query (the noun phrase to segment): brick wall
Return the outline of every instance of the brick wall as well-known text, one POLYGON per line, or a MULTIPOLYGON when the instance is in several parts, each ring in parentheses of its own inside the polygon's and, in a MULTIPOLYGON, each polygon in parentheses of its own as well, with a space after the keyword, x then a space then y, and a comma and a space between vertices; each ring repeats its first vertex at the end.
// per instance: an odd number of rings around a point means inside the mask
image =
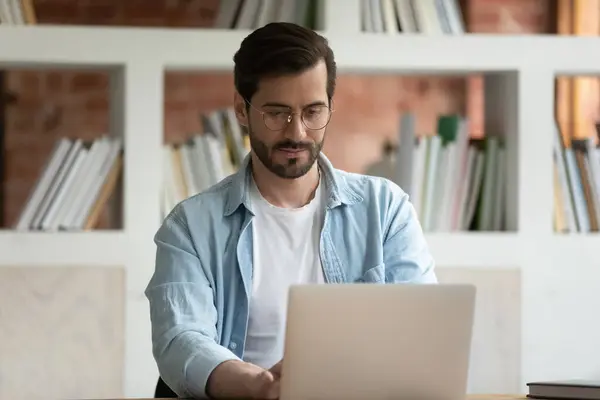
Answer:
MULTIPOLYGON (((8 75, 8 88, 18 95, 18 103, 8 108, 6 144, 7 156, 5 190, 7 200, 4 212, 6 225, 13 225, 56 139, 62 136, 96 137, 108 130, 108 77, 101 71, 12 71, 8 75)), ((433 133, 436 114, 447 112, 467 112, 474 120, 474 133, 481 129, 481 110, 483 98, 479 79, 470 79, 467 86, 464 79, 437 77, 411 77, 343 75, 339 80, 335 113, 329 128, 325 151, 337 167, 352 171, 360 171, 377 158, 383 139, 396 137, 399 111, 411 110, 417 114, 417 130, 423 134, 433 133)), ((219 0, 103 0, 37 0, 35 4, 39 22, 45 24, 59 24, 133 26, 203 27, 211 25, 219 0)), ((231 74, 212 75, 188 73, 168 73, 165 78, 165 140, 180 140, 193 132, 200 131, 198 116, 203 112, 230 105, 233 86, 231 74)), ((467 22, 472 32, 538 33, 547 31, 549 2, 545 0, 467 0, 467 22)))

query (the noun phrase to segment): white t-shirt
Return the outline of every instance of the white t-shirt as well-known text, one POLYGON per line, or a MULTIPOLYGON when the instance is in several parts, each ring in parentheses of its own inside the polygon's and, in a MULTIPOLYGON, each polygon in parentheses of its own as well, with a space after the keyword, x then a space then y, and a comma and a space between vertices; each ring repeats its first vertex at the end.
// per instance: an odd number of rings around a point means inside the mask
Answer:
POLYGON ((275 207, 263 198, 253 181, 250 190, 250 206, 255 215, 253 222, 253 282, 249 314, 249 322, 243 360, 268 369, 282 359, 286 318, 288 289, 291 284, 316 283, 324 282, 319 250, 320 233, 323 223, 325 206, 323 184, 320 182, 312 201, 301 208, 293 209, 275 207))

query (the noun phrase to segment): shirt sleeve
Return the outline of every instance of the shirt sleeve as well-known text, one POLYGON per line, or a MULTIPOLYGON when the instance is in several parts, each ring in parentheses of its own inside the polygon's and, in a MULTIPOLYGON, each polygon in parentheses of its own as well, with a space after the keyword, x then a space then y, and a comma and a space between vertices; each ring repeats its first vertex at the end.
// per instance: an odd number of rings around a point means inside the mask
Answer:
POLYGON ((164 222, 155 236, 155 242, 157 246, 155 270, 145 292, 149 301, 152 330, 153 353, 161 377, 172 390, 182 397, 206 398, 206 384, 210 374, 219 364, 225 361, 239 358, 228 349, 218 344, 216 326, 218 316, 210 283, 197 255, 187 226, 182 217, 174 211, 164 222))
POLYGON ((387 181, 387 199, 388 204, 387 211, 388 228, 384 236, 383 251, 385 267, 386 283, 438 283, 435 271, 435 262, 427 243, 415 210, 406 193, 398 186, 391 181, 387 181))

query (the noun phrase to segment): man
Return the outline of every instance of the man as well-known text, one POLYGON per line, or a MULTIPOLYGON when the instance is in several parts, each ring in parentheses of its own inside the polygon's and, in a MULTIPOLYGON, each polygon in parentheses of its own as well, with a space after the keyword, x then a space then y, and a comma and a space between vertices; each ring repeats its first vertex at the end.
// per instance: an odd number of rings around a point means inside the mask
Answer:
POLYGON ((238 120, 249 132, 251 152, 239 171, 203 193, 193 196, 176 206, 156 234, 156 269, 146 291, 151 310, 154 355, 162 378, 180 396, 199 397, 277 398, 284 332, 287 289, 293 283, 435 283, 434 264, 415 214, 406 194, 389 180, 335 170, 321 151, 330 119, 336 78, 336 66, 333 53, 325 39, 312 31, 290 23, 273 23, 258 29, 245 38, 234 58, 235 93, 234 106, 238 120))

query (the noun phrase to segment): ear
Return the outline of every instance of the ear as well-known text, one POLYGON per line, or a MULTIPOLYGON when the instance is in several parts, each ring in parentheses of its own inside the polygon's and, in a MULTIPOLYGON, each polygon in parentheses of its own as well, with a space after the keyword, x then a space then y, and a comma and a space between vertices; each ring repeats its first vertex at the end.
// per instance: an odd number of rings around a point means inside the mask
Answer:
POLYGON ((248 125, 248 116, 246 107, 247 105, 245 101, 241 95, 236 91, 234 94, 234 108, 235 114, 239 124, 245 127, 249 126, 248 125))

